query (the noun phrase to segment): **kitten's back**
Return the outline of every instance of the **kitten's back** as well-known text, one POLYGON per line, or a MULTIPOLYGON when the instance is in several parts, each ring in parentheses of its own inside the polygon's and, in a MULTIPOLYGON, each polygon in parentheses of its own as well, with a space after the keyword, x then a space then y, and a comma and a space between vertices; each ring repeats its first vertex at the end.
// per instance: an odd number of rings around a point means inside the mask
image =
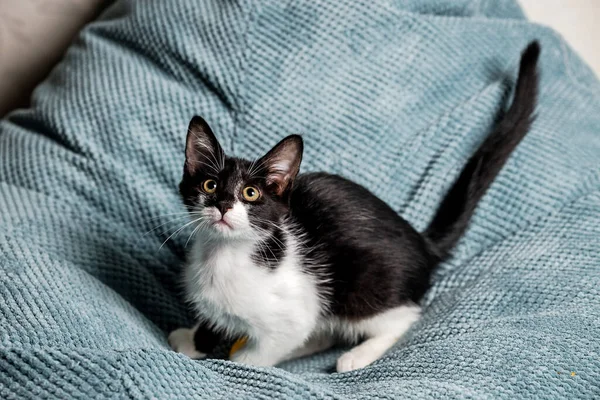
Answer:
POLYGON ((322 268, 314 273, 327 275, 329 287, 325 288, 330 295, 330 309, 335 315, 351 318, 362 318, 410 302, 417 303, 428 288, 431 272, 436 265, 450 254, 451 250, 466 230, 477 205, 511 154, 530 128, 536 103, 538 82, 537 65, 540 49, 538 42, 532 42, 523 52, 513 102, 496 129, 486 139, 470 159, 443 201, 429 227, 421 235, 385 203, 363 187, 339 176, 323 173, 312 173, 298 176, 290 197, 291 215, 306 234, 306 255, 321 262, 312 264, 307 263, 307 268, 322 268))
MULTIPOLYGON (((417 302, 428 288, 430 264, 433 260, 423 237, 383 201, 361 186, 337 175, 322 173, 301 174, 297 179, 290 201, 292 216, 301 226, 307 237, 306 248, 308 257, 320 260, 316 266, 327 265, 326 270, 310 271, 327 275, 329 287, 325 288, 331 293, 330 308, 335 315, 350 318, 363 318, 384 309, 395 307, 407 301, 417 302)), ((314 268, 313 264, 307 264, 307 268, 314 268)))

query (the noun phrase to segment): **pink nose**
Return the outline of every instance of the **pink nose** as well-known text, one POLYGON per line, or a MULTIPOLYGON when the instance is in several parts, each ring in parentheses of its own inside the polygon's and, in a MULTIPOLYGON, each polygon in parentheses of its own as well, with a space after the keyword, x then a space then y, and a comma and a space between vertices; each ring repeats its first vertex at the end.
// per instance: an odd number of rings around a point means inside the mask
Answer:
POLYGON ((233 210, 232 209, 232 207, 228 205, 220 204, 217 207, 217 208, 220 212, 223 217, 227 211, 233 210))

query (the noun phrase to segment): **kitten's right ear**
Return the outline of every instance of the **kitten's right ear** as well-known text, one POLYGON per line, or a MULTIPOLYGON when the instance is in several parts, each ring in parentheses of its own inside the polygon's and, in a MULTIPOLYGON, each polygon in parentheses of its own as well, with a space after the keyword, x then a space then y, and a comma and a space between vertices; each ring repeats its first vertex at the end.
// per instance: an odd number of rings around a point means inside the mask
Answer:
POLYGON ((202 169, 205 169, 213 174, 217 174, 222 169, 224 161, 224 154, 220 145, 208 124, 204 119, 198 116, 194 116, 189 124, 186 142, 186 160, 184 170, 188 175, 193 175, 202 169))
POLYGON ((303 151, 303 141, 301 136, 297 135, 290 135, 282 140, 257 162, 261 166, 259 170, 265 177, 267 186, 278 196, 284 196, 291 188, 294 180, 299 172, 303 151))

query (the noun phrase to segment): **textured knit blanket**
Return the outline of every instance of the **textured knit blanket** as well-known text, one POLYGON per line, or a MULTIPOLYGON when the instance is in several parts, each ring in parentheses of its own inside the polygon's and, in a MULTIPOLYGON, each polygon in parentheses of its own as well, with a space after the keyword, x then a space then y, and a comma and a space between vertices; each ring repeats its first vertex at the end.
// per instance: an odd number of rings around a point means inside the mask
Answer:
POLYGON ((600 396, 600 83, 554 31, 527 22, 514 0, 343 0, 307 1, 146 0, 116 2, 101 19, 87 27, 46 81, 35 90, 32 108, 15 112, 0 124, 0 398, 298 398, 591 398, 600 396), (419 229, 424 228, 459 171, 509 103, 521 49, 535 37, 541 41, 541 88, 536 122, 479 205, 473 223, 451 259, 440 267, 425 299, 423 319, 381 360, 362 370, 341 374, 332 373, 340 348, 272 368, 253 368, 222 360, 193 361, 168 349, 166 334, 174 328, 193 324, 190 312, 182 300, 179 275, 190 231, 177 231, 187 220, 178 193, 187 123, 194 114, 201 114, 212 126, 228 153, 254 159, 286 134, 301 133, 306 141, 303 171, 322 170, 343 175, 368 187, 419 229))

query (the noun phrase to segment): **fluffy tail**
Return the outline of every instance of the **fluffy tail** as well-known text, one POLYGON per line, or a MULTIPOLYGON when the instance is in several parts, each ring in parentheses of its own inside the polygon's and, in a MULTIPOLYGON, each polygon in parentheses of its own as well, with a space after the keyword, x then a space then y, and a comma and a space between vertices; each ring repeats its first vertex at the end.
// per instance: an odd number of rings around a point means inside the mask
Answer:
POLYGON ((467 228, 476 206, 498 174, 512 152, 528 131, 533 120, 533 114, 536 103, 538 88, 538 82, 537 63, 540 51, 539 43, 535 41, 528 45, 522 53, 518 78, 512 104, 493 133, 489 135, 468 162, 443 201, 432 221, 424 233, 434 252, 441 259, 445 259, 467 228))

